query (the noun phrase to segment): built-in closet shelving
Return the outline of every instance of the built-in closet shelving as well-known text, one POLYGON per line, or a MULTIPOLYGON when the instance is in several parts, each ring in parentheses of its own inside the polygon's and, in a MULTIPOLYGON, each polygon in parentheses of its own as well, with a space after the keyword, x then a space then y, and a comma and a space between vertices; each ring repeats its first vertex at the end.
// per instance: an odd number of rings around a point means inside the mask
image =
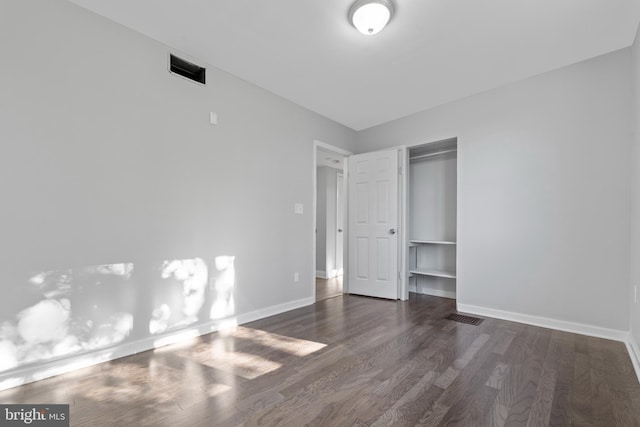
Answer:
POLYGON ((456 225, 457 197, 457 141, 453 139, 411 148, 409 152, 409 255, 409 291, 451 298, 456 298, 456 247, 457 229, 456 225))
POLYGON ((412 269, 408 272, 412 275, 419 275, 439 277, 456 279, 456 274, 455 270, 444 270, 432 268, 419 267, 420 263, 418 257, 420 250, 419 248, 423 245, 455 245, 457 242, 449 241, 423 240, 410 240, 410 253, 412 252, 414 257, 414 261, 412 264, 412 269))

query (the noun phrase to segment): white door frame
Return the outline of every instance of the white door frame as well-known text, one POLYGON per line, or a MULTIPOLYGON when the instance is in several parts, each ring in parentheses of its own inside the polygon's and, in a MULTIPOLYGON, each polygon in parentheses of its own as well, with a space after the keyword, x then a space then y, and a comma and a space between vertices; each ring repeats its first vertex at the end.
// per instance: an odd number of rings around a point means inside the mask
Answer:
POLYGON ((336 276, 344 276, 344 261, 345 257, 344 252, 345 220, 348 220, 345 214, 346 196, 344 193, 345 184, 344 179, 344 171, 337 174, 336 203, 336 226, 335 233, 336 239, 335 258, 336 276), (341 257, 338 256, 340 244, 342 244, 341 257), (342 227, 339 229, 339 222, 342 222, 342 227), (339 184, 340 179, 342 179, 342 185, 339 184), (342 215, 340 215, 340 208, 342 208, 342 215), (338 268, 339 264, 341 268, 338 268))
POLYGON ((406 145, 395 147, 398 151, 399 165, 400 166, 399 189, 399 240, 400 248, 398 252, 399 256, 398 266, 400 274, 398 294, 400 300, 406 301, 409 297, 408 276, 408 238, 408 201, 407 190, 409 166, 408 150, 406 145))
MULTIPOLYGON (((317 213, 317 155, 319 149, 347 157, 354 153, 348 151, 314 139, 313 144, 313 172, 312 170, 313 201, 312 212, 313 218, 312 239, 312 276, 313 280, 312 287, 312 292, 314 303, 316 300, 316 245, 317 213)), ((344 239, 343 252, 343 267, 344 271, 343 278, 343 292, 348 293, 348 264, 345 259, 346 254, 348 250, 348 228, 347 221, 343 220, 344 239)), ((348 200, 347 180, 343 179, 344 200, 348 200)), ((344 161, 343 175, 348 177, 348 162, 344 161)), ((344 206, 344 216, 348 219, 348 206, 344 206)))

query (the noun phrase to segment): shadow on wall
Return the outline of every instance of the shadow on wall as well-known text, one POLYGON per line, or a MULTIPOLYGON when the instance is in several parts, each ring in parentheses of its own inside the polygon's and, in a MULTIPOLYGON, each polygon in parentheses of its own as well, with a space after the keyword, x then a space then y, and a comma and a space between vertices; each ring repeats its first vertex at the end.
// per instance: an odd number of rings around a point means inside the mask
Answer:
POLYGON ((126 342, 177 331, 188 326, 235 315, 234 297, 235 273, 233 256, 220 256, 215 259, 215 271, 210 279, 209 268, 202 258, 167 260, 142 266, 131 263, 110 264, 28 274, 5 301, 0 316, 0 372, 66 356, 86 354, 126 342))

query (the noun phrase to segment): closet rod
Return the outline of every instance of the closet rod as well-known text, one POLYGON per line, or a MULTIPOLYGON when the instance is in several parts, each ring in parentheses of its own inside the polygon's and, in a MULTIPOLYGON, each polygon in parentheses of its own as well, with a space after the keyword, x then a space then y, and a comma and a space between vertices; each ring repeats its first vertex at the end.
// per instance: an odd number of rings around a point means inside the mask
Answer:
POLYGON ((416 160, 420 159, 434 156, 438 155, 457 151, 457 149, 449 149, 451 150, 446 150, 433 153, 426 154, 413 157, 410 157, 410 161, 416 160))

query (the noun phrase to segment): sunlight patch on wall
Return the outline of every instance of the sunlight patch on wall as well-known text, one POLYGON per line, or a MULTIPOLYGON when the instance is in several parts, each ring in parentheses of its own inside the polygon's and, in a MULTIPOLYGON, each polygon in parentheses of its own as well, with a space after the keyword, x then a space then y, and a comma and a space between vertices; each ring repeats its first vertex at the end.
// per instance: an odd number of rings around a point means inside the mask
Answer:
POLYGON ((127 301, 128 291, 131 287, 129 280, 133 271, 133 264, 121 263, 55 271, 38 272, 30 275, 12 296, 12 306, 3 310, 0 327, 0 371, 4 371, 23 365, 72 354, 106 347, 123 341, 133 329, 133 306, 127 301))
MULTIPOLYGON (((201 258, 172 259, 131 263, 105 264, 74 268, 31 272, 14 272, 12 292, 9 298, 0 301, 0 371, 3 381, 11 379, 9 373, 25 366, 60 359, 71 355, 78 356, 97 351, 104 351, 128 341, 154 338, 153 345, 160 346, 195 337, 204 333, 236 326, 234 293, 235 289, 235 256, 216 256, 212 276, 206 262, 201 258)), ((17 382, 26 380, 18 377, 17 382)))
POLYGON ((157 334, 172 329, 193 324, 198 321, 200 311, 205 302, 205 295, 208 278, 208 269, 206 263, 200 258, 173 260, 164 261, 160 268, 161 281, 157 285, 157 292, 148 331, 152 334, 157 334))
POLYGON ((235 256, 219 256, 215 258, 215 264, 217 272, 217 276, 214 280, 214 291, 213 301, 210 312, 210 319, 214 320, 226 318, 235 314, 235 305, 233 292, 235 287, 235 268, 234 264, 235 256))

